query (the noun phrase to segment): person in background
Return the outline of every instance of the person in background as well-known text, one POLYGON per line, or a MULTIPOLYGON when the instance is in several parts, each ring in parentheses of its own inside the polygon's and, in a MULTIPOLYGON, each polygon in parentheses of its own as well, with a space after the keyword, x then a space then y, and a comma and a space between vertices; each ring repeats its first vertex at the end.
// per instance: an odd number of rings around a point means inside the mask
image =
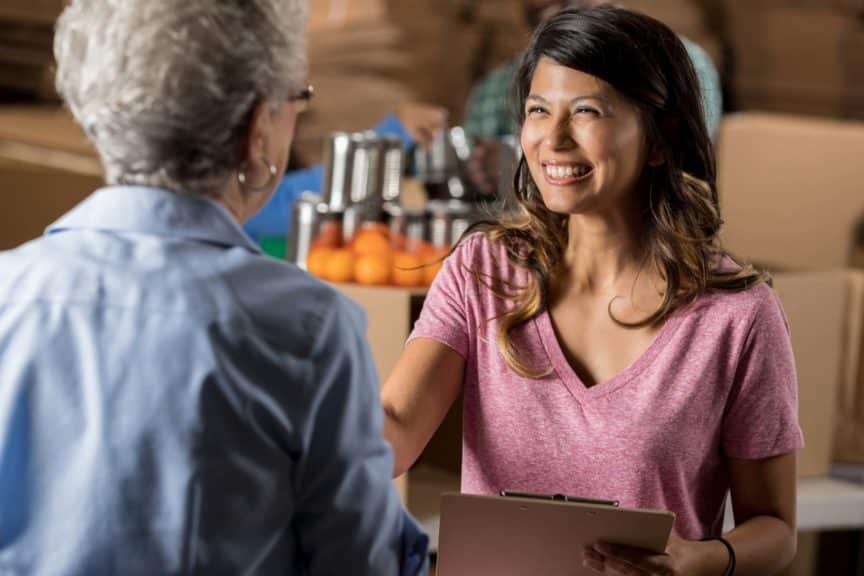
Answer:
POLYGON ((704 576, 775 574, 791 561, 796 551, 796 452, 803 444, 797 417, 797 382, 788 329, 779 300, 762 273, 733 261, 719 244, 720 217, 713 150, 699 100, 696 73, 683 43, 667 26, 647 16, 607 5, 583 10, 565 9, 539 25, 516 76, 522 156, 516 174, 517 212, 478 227, 458 244, 439 271, 404 351, 382 389, 386 434, 396 453, 395 477, 410 468, 459 394, 463 394, 462 491, 496 495, 502 490, 563 494, 620 501, 621 506, 670 510, 676 514, 673 536, 664 555, 599 542, 584 550, 584 565, 601 574, 704 576), (730 491, 736 527, 721 537, 726 496, 730 491))
POLYGON ((72 0, 57 22, 55 41, 58 89, 100 154, 108 184, 52 225, 45 236, 0 257, 0 574, 219 574, 388 575, 425 573, 427 539, 403 510, 391 479, 392 452, 384 439, 377 378, 365 337, 364 317, 357 305, 295 267, 263 256, 240 226, 268 200, 289 157, 296 119, 308 101, 304 37, 306 6, 302 0, 72 0))
MULTIPOLYGON (((317 164, 308 168, 289 171, 282 176, 275 192, 267 203, 244 224, 244 230, 265 248, 269 240, 277 246, 283 244, 290 230, 290 217, 294 202, 301 193, 308 191, 320 193, 323 185, 323 165, 317 164)), ((426 146, 431 143, 436 132, 446 128, 448 123, 448 114, 445 108, 433 104, 417 102, 406 102, 399 106, 394 113, 390 114, 372 129, 376 134, 396 136, 402 141, 403 148, 408 150, 416 146, 426 146)), ((277 251, 276 256, 282 256, 277 251)))
MULTIPOLYGON (((500 139, 518 133, 512 101, 512 87, 515 75, 520 65, 520 56, 492 71, 475 85, 466 104, 464 127, 474 144, 469 166, 471 179, 480 191, 488 195, 496 194, 499 180, 498 167, 500 139)), ((722 113, 722 92, 719 75, 710 57, 698 44, 681 37, 696 70, 706 123, 712 139, 716 134, 722 113)), ((533 30, 544 20, 566 7, 585 8, 608 3, 603 0, 522 0, 525 21, 533 30)))

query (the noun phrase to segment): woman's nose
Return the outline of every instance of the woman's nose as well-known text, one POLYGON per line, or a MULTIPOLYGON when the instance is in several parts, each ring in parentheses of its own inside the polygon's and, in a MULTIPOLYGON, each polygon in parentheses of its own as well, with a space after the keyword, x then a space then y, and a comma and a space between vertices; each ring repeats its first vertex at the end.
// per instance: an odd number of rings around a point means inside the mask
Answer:
POLYGON ((549 123, 547 131, 544 138, 544 144, 551 148, 556 149, 569 148, 575 146, 576 142, 570 126, 569 117, 558 119, 549 123))

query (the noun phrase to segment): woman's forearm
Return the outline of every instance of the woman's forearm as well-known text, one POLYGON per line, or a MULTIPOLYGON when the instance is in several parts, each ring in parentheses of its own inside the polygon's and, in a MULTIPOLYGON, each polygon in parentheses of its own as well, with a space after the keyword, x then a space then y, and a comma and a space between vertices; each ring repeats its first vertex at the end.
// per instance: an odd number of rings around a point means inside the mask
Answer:
POLYGON ((400 423, 398 418, 392 409, 385 405, 384 408, 384 424, 383 431, 385 438, 390 444, 394 454, 393 467, 393 478, 400 476, 406 472, 411 466, 420 454, 412 454, 411 443, 408 438, 409 433, 404 426, 400 423))
POLYGON ((724 536, 734 548, 736 555, 736 563, 735 576, 767 576, 778 573, 793 560, 797 549, 797 533, 794 527, 776 517, 764 515, 750 518, 724 536))

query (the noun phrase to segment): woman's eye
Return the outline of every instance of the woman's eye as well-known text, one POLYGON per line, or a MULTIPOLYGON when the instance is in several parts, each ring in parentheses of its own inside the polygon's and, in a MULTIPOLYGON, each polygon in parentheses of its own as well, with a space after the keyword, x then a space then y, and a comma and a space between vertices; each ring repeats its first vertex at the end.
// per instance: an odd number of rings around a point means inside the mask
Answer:
POLYGON ((596 116, 600 116, 599 110, 589 107, 579 107, 574 110, 574 114, 586 114, 596 116))
POLYGON ((545 113, 545 109, 543 107, 537 106, 530 106, 527 110, 527 115, 541 114, 545 113))

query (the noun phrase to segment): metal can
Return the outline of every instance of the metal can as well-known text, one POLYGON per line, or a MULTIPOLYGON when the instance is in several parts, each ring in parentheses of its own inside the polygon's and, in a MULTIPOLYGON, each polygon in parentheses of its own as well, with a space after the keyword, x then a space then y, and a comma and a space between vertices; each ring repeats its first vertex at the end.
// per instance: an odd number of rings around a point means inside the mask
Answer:
POLYGON ((292 217, 286 259, 305 269, 309 251, 314 240, 318 234, 323 215, 326 211, 326 204, 323 203, 320 195, 309 192, 304 192, 296 199, 292 208, 292 217))
POLYGON ((384 203, 398 203, 400 198, 401 182, 402 177, 405 167, 405 155, 403 150, 401 141, 397 138, 392 136, 386 136, 381 139, 384 154, 383 173, 380 188, 380 194, 384 203))
POLYGON ((483 212, 478 204, 453 200, 449 201, 431 201, 426 204, 430 220, 429 227, 429 236, 431 244, 436 248, 451 247, 457 242, 471 225, 483 219, 483 212))
POLYGON ((396 250, 401 251, 414 252, 419 250, 428 237, 429 222, 428 213, 422 209, 408 209, 402 206, 394 204, 387 204, 384 209, 387 216, 391 242, 396 250))
POLYGON ((342 132, 334 132, 329 134, 325 142, 323 154, 323 164, 324 170, 322 192, 323 201, 332 212, 341 212, 350 204, 350 196, 352 189, 355 170, 354 166, 357 146, 364 140, 362 134, 342 132))

